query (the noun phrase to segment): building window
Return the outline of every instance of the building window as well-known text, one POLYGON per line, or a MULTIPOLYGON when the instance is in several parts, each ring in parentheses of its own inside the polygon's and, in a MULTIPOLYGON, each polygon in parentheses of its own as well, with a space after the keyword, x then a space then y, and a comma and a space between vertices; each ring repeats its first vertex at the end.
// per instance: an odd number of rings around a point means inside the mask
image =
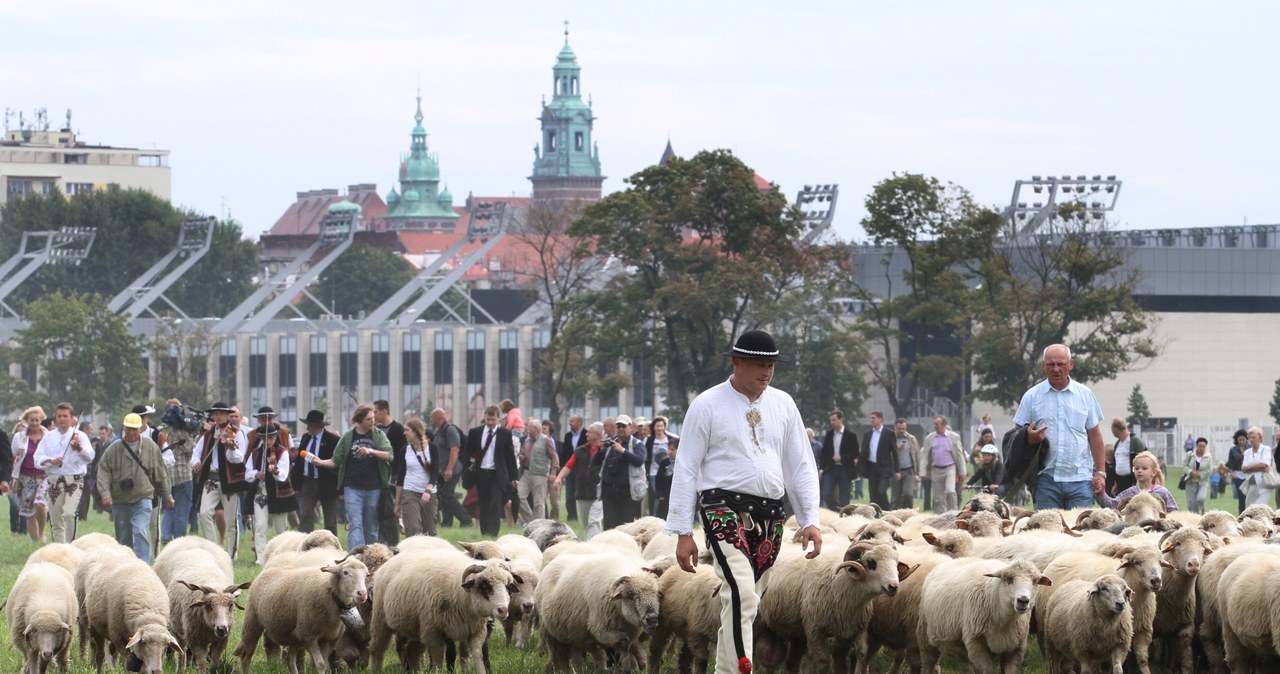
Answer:
MULTIPOLYGON (((601 418, 615 416, 619 413, 619 397, 617 389, 612 391, 603 393, 599 396, 600 414, 601 418)), ((597 375, 599 380, 604 380, 617 370, 617 363, 610 361, 599 363, 597 375)))
POLYGON ((371 397, 375 400, 389 400, 389 390, 390 377, 389 372, 389 336, 385 334, 376 334, 371 337, 370 371, 371 379, 371 397))
POLYGON ((467 335, 467 347, 465 355, 465 381, 468 410, 468 427, 479 425, 483 419, 483 411, 487 404, 486 393, 484 389, 485 373, 485 333, 481 331, 469 331, 467 335))
POLYGON ((654 368, 643 359, 632 360, 633 415, 651 418, 655 415, 655 389, 654 368))
POLYGON ((575 132, 575 150, 580 152, 584 150, 584 136, 583 132, 575 132))
POLYGON ((454 408, 453 379, 453 333, 449 331, 439 331, 434 334, 433 365, 433 401, 434 405, 450 411, 454 408))
POLYGON ((266 371, 266 337, 252 337, 249 341, 250 350, 249 367, 250 406, 253 410, 243 409, 246 417, 258 408, 267 404, 266 397, 267 376, 266 371))
POLYGON ((94 183, 74 183, 68 182, 66 185, 66 194, 69 196, 73 196, 92 193, 94 190, 94 183))
POLYGON ((327 397, 327 338, 322 335, 312 335, 310 339, 310 351, 308 359, 308 377, 310 385, 309 395, 311 408, 324 410, 329 408, 327 397))
POLYGON ((297 388, 297 338, 293 336, 281 336, 279 340, 278 369, 279 403, 279 421, 283 424, 292 424, 298 419, 297 408, 298 393, 297 388))
POLYGON ((10 178, 7 182, 7 192, 9 199, 23 197, 29 194, 33 193, 33 181, 29 180, 21 180, 10 178))
POLYGON ((556 152, 556 132, 553 130, 549 130, 547 134, 546 140, 547 152, 556 152))
POLYGON ((64 164, 88 164, 88 153, 66 153, 64 156, 64 164))
POLYGON ((518 400, 520 387, 519 376, 519 364, 518 331, 514 329, 504 329, 499 334, 498 373, 498 386, 497 399, 505 399, 518 400))
POLYGON ((359 393, 358 388, 358 335, 341 335, 340 340, 339 369, 339 384, 342 391, 340 407, 342 411, 341 417, 344 421, 350 419, 355 410, 359 393))
POLYGON ((228 404, 234 404, 236 389, 236 342, 234 337, 223 340, 220 348, 219 363, 219 378, 218 397, 228 404))
POLYGON ((530 412, 535 418, 546 418, 550 416, 550 383, 549 378, 550 370, 545 362, 547 355, 547 349, 550 339, 550 329, 542 328, 534 331, 532 335, 532 346, 530 354, 531 391, 532 405, 530 412))
POLYGON ((401 363, 402 370, 401 379, 403 390, 402 394, 403 414, 405 420, 424 417, 421 384, 421 366, 422 362, 421 345, 421 335, 417 333, 405 333, 403 337, 401 363))

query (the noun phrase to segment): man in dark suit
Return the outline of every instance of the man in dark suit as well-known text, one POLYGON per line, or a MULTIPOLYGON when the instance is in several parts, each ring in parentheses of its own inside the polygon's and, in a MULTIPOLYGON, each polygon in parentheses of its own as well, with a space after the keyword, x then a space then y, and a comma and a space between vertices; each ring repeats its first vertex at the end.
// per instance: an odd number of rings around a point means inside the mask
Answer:
POLYGON ((829 509, 837 511, 850 502, 851 485, 856 473, 859 457, 859 443, 856 433, 846 428, 843 411, 836 409, 830 412, 829 417, 830 428, 825 435, 821 448, 818 465, 821 471, 821 484, 822 504, 829 509))
POLYGON ((338 498, 337 473, 331 469, 318 467, 309 460, 310 456, 325 460, 332 459, 334 450, 340 438, 337 434, 327 429, 324 413, 318 410, 310 410, 304 419, 306 431, 299 439, 298 451, 306 451, 309 456, 292 464, 291 479, 299 496, 299 532, 308 533, 314 529, 316 521, 316 505, 321 507, 324 528, 337 535, 338 498))
POLYGON ((513 438, 510 430, 497 426, 502 411, 495 405, 490 405, 485 409, 484 424, 468 431, 466 452, 470 460, 476 462, 479 468, 478 478, 476 483, 480 514, 479 521, 482 535, 495 536, 499 535, 504 501, 510 490, 514 491, 518 481, 518 475, 513 438))
POLYGON ((864 435, 863 448, 860 464, 862 474, 869 479, 870 501, 885 509, 889 508, 888 489, 896 469, 896 436, 893 430, 884 427, 883 412, 873 411, 870 415, 871 429, 864 435))
MULTIPOLYGON (((576 448, 587 443, 586 430, 583 416, 579 414, 572 414, 569 420, 569 428, 565 433, 563 441, 558 449, 560 456, 560 465, 563 466, 574 453, 576 448)), ((565 481, 564 493, 569 496, 565 499, 566 519, 571 520, 578 519, 576 500, 574 496, 577 492, 576 487, 576 473, 570 473, 565 481)))

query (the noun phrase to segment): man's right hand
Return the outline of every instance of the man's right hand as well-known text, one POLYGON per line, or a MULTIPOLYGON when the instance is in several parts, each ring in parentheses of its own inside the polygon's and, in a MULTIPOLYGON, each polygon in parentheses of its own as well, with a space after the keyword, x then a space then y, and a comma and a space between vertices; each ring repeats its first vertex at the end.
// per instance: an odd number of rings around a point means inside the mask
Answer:
POLYGON ((1048 425, 1046 422, 1041 426, 1037 426, 1035 421, 1028 426, 1027 433, 1027 438, 1028 444, 1033 445, 1041 443, 1046 437, 1048 425))
POLYGON ((686 534, 678 536, 676 551, 676 558, 680 568, 689 573, 694 573, 698 562, 698 550, 692 535, 686 534))

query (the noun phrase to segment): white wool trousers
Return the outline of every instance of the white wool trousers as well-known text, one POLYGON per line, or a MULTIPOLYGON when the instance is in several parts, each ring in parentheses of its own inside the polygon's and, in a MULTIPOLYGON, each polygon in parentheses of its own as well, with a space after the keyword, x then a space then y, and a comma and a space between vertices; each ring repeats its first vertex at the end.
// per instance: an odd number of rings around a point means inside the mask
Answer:
POLYGON ((738 644, 745 651, 746 657, 753 658, 753 625, 756 615, 760 597, 765 590, 770 573, 766 571, 756 582, 752 564, 741 550, 722 540, 711 541, 714 570, 721 582, 719 597, 721 603, 720 624, 717 641, 714 674, 739 674, 738 644))
POLYGON ((238 511, 239 495, 234 493, 223 494, 216 476, 211 476, 205 483, 199 513, 199 518, 205 539, 218 543, 218 532, 215 521, 215 512, 220 502, 223 506, 227 531, 224 546, 234 561, 238 547, 239 531, 239 522, 238 511))

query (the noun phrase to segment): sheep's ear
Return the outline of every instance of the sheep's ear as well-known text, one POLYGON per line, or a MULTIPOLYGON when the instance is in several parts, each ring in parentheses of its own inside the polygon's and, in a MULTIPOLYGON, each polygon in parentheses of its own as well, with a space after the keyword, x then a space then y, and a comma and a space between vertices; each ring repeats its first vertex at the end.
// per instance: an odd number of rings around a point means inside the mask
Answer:
POLYGON ((901 545, 906 545, 906 540, 899 535, 895 530, 891 535, 892 539, 897 543, 901 545))
POLYGON ((202 587, 184 580, 178 579, 177 582, 192 591, 199 592, 203 592, 202 587))
POLYGON ((837 574, 845 570, 856 579, 860 579, 866 576, 866 568, 858 562, 854 561, 845 561, 838 565, 836 569, 837 574))
POLYGON ((519 585, 513 583, 506 586, 507 592, 514 594, 519 591, 519 585))
POLYGON ((1202 554, 1206 557, 1212 554, 1213 550, 1212 548, 1206 547, 1205 547, 1202 554))
POLYGON ((909 566, 902 562, 898 562, 897 567, 900 581, 907 578, 915 571, 919 568, 920 564, 917 564, 909 566))
POLYGON ((1013 526, 1013 522, 1008 519, 1001 519, 1001 533, 1004 537, 1010 535, 1013 526))
POLYGON ((1175 568, 1173 564, 1167 561, 1162 559, 1159 563, 1163 568, 1171 570, 1175 568))
POLYGON ((130 649, 139 642, 142 637, 142 632, 140 629, 136 632, 135 632, 126 644, 125 649, 130 649))
POLYGON ((1231 538, 1227 537, 1222 537, 1223 545, 1230 545, 1231 543, 1231 538))
POLYGON ((665 569, 655 566, 650 567, 643 567, 641 570, 647 573, 649 573, 657 577, 661 577, 665 569))
POLYGON ((358 555, 363 553, 367 550, 367 545, 363 544, 351 549, 349 552, 350 555, 358 555))
POLYGON ((180 643, 174 638, 170 636, 168 641, 167 648, 170 652, 177 653, 182 653, 182 647, 180 643))
POLYGON ((1125 589, 1125 596, 1126 600, 1130 600, 1132 596, 1133 592, 1134 591, 1130 588, 1126 586, 1125 589))
POLYGON ((1051 586, 1052 582, 1049 578, 1045 576, 1041 576, 1036 582, 1035 584, 1046 586, 1051 586))
POLYGON ((251 585, 253 581, 248 581, 235 585, 229 586, 222 591, 233 596, 234 597, 238 597, 242 590, 248 589, 251 585))
POLYGON ((609 599, 613 600, 620 600, 624 598, 624 587, 627 583, 628 579, 625 577, 617 579, 614 583, 612 588, 614 592, 609 599))
POLYGON ((969 530, 970 526, 967 519, 962 519, 956 518, 955 525, 957 529, 965 530, 969 530))
POLYGON ((717 583, 712 592, 710 597, 714 598, 718 597, 719 593, 721 589, 722 583, 717 583))
POLYGON ((331 573, 338 574, 340 571, 339 567, 336 566, 326 565, 328 566, 321 567, 319 571, 331 573))
POLYGON ((984 577, 987 577, 999 579, 1003 579, 1003 577, 1000 573, 996 572, 997 573, 992 573, 984 574, 984 577))
POLYGON ((398 555, 400 552, 399 548, 394 546, 389 548, 390 552, 391 552, 392 556, 398 555))
POLYGON ((525 582, 521 576, 517 574, 513 573, 511 574, 515 583, 522 584, 525 582))
POLYGON ((471 552, 475 549, 475 544, 470 542, 461 542, 459 543, 467 552, 471 552))
POLYGON ((931 532, 925 532, 921 534, 923 539, 932 546, 938 547, 940 544, 939 540, 935 534, 931 532))
POLYGON ((238 609, 242 610, 242 611, 246 610, 245 607, 238 602, 233 602, 233 605, 238 609))
POLYGON ((29 637, 31 631, 35 629, 35 624, 29 624, 23 632, 24 637, 29 637))

